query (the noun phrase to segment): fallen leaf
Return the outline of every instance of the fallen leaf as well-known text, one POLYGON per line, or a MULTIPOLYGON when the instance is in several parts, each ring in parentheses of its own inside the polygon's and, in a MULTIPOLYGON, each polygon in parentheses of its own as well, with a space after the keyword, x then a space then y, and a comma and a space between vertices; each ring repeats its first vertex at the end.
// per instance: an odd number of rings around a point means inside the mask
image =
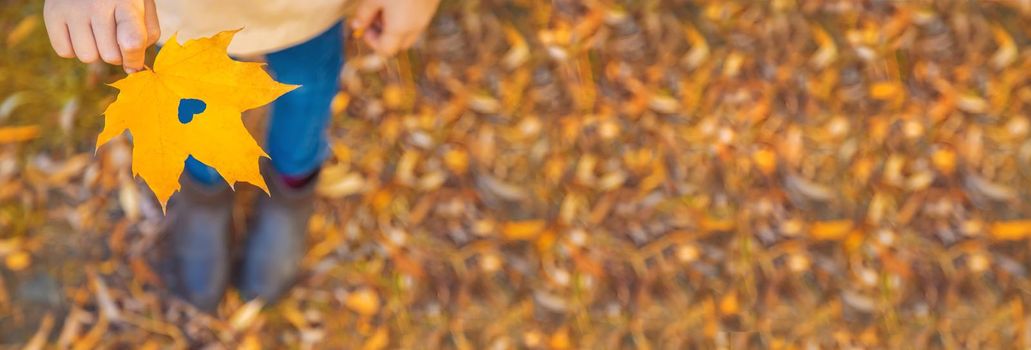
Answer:
POLYGON ((880 82, 873 84, 870 88, 870 94, 872 98, 879 100, 887 100, 895 98, 901 95, 905 91, 902 85, 896 82, 888 82, 880 82))
POLYGON ((462 149, 449 149, 444 155, 444 161, 447 167, 453 172, 460 175, 464 174, 467 172, 469 164, 468 153, 462 149))
POLYGON ((362 288, 347 295, 345 299, 345 306, 354 311, 362 315, 369 316, 375 315, 379 308, 380 304, 378 295, 372 289, 366 288, 362 288))
POLYGON ((699 229, 705 232, 723 232, 730 231, 735 229, 736 225, 735 221, 730 219, 706 216, 700 219, 698 223, 699 229))
POLYGON ((655 94, 657 95, 653 95, 649 101, 649 108, 657 112, 667 114, 671 114, 677 112, 680 108, 679 102, 675 99, 667 95, 655 94))
POLYGON ((833 39, 824 29, 819 26, 813 26, 814 39, 820 48, 811 57, 809 62, 817 68, 824 68, 835 60, 838 56, 838 49, 833 39))
POLYGON ((505 238, 512 240, 527 240, 536 237, 544 228, 546 224, 543 220, 527 220, 525 221, 511 222, 504 225, 502 229, 502 233, 505 238))
POLYGON ((247 334, 239 344, 239 349, 246 350, 258 350, 262 349, 261 343, 257 335, 253 334, 247 334))
POLYGON ((988 107, 988 103, 982 98, 978 96, 971 94, 964 94, 960 95, 956 103, 957 107, 961 110, 971 113, 983 113, 987 111, 988 107))
POLYGON ((23 18, 14 28, 9 31, 6 40, 7 47, 11 48, 17 45, 32 34, 41 22, 40 16, 36 15, 32 15, 23 18))
POLYGON ((101 314, 104 315, 104 319, 115 321, 121 320, 121 313, 117 305, 109 291, 109 289, 105 281, 92 269, 88 269, 87 274, 94 290, 101 314))
POLYGON ((939 149, 933 152, 931 159, 934 165, 938 170, 947 175, 950 175, 954 173, 956 165, 956 154, 950 149, 939 149))
POLYGON ((352 172, 348 173, 345 169, 340 169, 337 167, 331 167, 325 169, 316 186, 316 191, 319 195, 331 198, 342 198, 352 194, 359 193, 365 190, 367 184, 364 178, 360 174, 352 172))
POLYGON ((990 62, 992 66, 998 69, 1004 68, 1014 62, 1018 55, 1018 50, 1012 37, 1006 30, 998 26, 992 26, 993 35, 998 46, 998 50, 993 54, 989 62, 990 62))
POLYGON ((1015 240, 1024 239, 1031 236, 1031 220, 1012 220, 993 223, 990 227, 989 232, 992 237, 999 240, 1015 240))
POLYGON ((54 324, 54 318, 51 313, 47 313, 43 318, 37 331, 30 340, 22 349, 25 350, 37 350, 44 349, 50 332, 54 324))
POLYGON ((766 148, 763 148, 756 151, 752 154, 752 160, 758 169, 768 176, 776 170, 777 163, 776 154, 772 151, 766 148))
POLYGON ((469 101, 469 108, 477 112, 488 114, 498 113, 500 111, 501 105, 494 97, 482 94, 472 95, 469 101))
POLYGON ((377 350, 384 349, 389 343, 389 332, 387 328, 382 326, 377 329, 373 335, 366 339, 362 346, 362 350, 377 350))
POLYGON ((552 349, 568 349, 572 348, 572 346, 568 328, 563 327, 555 332, 550 338, 548 345, 552 349))
POLYGON ((993 182, 975 174, 971 174, 965 178, 965 183, 970 190, 993 200, 1000 201, 1010 200, 1016 197, 1017 195, 1016 191, 1011 187, 1004 184, 993 182))
POLYGON ((826 221, 814 222, 810 225, 809 232, 810 237, 820 240, 836 240, 844 238, 849 233, 853 227, 853 224, 851 220, 834 220, 832 221, 826 221))
POLYGON ((30 265, 31 261, 31 257, 28 252, 23 251, 19 251, 9 255, 5 257, 5 264, 7 268, 13 271, 19 271, 24 269, 30 265))
POLYGON ((27 91, 20 91, 6 97, 0 104, 0 122, 11 116, 15 110, 29 102, 31 95, 31 93, 27 91))
POLYGON ((530 52, 526 41, 520 33, 514 28, 510 26, 504 27, 505 36, 511 46, 509 50, 502 59, 501 62, 503 66, 509 69, 514 69, 526 62, 530 55, 530 52))
POLYGON ((29 126, 7 127, 0 127, 0 144, 22 142, 34 139, 39 135, 39 128, 33 124, 29 126))
POLYGON ((729 293, 720 298, 719 307, 720 312, 725 315, 735 314, 739 311, 740 307, 737 295, 734 293, 729 293))
POLYGON ((255 299, 248 302, 234 312, 229 320, 230 327, 237 331, 245 329, 251 326, 257 318, 261 310, 264 306, 264 302, 259 299, 255 299))

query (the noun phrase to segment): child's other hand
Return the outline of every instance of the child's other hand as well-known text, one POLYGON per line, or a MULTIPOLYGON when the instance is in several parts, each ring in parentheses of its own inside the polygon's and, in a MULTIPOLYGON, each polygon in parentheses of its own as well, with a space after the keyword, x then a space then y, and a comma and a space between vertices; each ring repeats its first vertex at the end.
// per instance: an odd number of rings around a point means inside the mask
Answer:
POLYGON ((122 65, 128 74, 143 69, 146 48, 158 40, 160 32, 153 0, 46 0, 44 6, 44 16, 46 28, 53 48, 59 56, 67 58, 77 57, 83 63, 91 63, 99 59, 114 65, 122 65))
POLYGON ((400 50, 410 47, 429 24, 440 0, 362 0, 351 23, 352 30, 364 32, 362 36, 368 45, 381 55, 392 56, 400 50))

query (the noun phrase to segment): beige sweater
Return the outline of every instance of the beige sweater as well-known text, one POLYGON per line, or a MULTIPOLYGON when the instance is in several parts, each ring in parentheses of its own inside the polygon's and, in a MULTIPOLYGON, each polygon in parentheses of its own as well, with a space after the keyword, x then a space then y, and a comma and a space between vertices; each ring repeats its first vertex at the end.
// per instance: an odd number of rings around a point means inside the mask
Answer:
POLYGON ((175 32, 180 43, 193 38, 209 36, 222 31, 243 28, 235 37, 229 48, 229 53, 233 55, 245 56, 262 54, 289 47, 307 40, 323 32, 341 19, 345 0, 155 0, 161 29, 161 43, 165 43, 175 32))

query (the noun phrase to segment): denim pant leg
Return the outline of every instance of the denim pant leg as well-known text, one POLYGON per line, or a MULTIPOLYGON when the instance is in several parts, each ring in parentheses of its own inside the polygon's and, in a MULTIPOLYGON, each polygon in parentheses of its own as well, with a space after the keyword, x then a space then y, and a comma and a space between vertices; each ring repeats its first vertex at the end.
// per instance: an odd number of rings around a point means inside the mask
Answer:
MULTIPOLYGON (((318 169, 328 154, 327 128, 331 115, 330 105, 334 96, 339 90, 339 77, 343 64, 343 32, 342 21, 315 38, 292 47, 266 55, 267 64, 276 80, 282 83, 302 86, 280 97, 272 104, 266 144, 266 150, 270 156, 272 165, 280 174, 291 177, 308 175, 318 169)), ((186 163, 186 170, 197 182, 212 185, 225 180, 213 169, 190 156, 186 163)))

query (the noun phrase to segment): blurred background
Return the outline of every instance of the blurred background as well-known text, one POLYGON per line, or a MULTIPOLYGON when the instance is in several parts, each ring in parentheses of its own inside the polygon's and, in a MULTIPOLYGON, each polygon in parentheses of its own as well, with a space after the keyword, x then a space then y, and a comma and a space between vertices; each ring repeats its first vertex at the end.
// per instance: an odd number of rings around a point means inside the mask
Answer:
MULTIPOLYGON (((42 0, 9 0, 0 5, 0 345, 30 348, 421 348, 494 349, 639 348, 1030 348, 1031 184, 1031 1, 586 0, 446 0, 428 33, 412 50, 385 61, 349 38, 342 90, 334 102, 333 153, 318 184, 319 199, 301 284, 282 303, 266 306, 242 301, 232 290, 215 316, 199 313, 167 293, 153 263, 162 255, 161 211, 144 185, 129 176, 130 143, 124 138, 93 153, 104 109, 117 91, 105 85, 124 76, 120 69, 59 59, 51 52, 41 17, 42 0)), ((259 136, 264 117, 261 111, 244 116, 259 136)), ((240 205, 238 225, 247 214, 240 205)))

